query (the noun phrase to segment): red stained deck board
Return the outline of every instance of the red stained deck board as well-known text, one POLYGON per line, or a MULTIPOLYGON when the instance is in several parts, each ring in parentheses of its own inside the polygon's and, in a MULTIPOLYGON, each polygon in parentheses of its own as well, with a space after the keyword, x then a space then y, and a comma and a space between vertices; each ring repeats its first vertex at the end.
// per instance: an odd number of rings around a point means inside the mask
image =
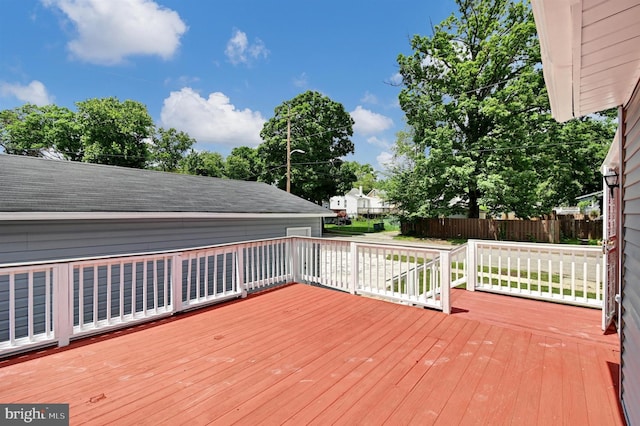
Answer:
POLYGON ((537 418, 540 401, 542 382, 545 340, 544 336, 533 334, 531 338, 524 363, 524 370, 520 380, 528 386, 519 386, 517 396, 514 402, 512 417, 514 424, 523 424, 528 421, 534 424, 538 424, 537 418))
MULTIPOLYGON (((426 330, 432 329, 438 321, 442 321, 442 316, 433 316, 427 319, 427 323, 419 323, 420 330, 399 346, 388 346, 385 350, 389 361, 395 362, 382 363, 371 371, 363 375, 345 392, 328 405, 320 406, 315 404, 300 411, 287 420, 287 424, 295 425, 310 419, 312 424, 334 424, 344 418, 348 410, 357 407, 363 407, 362 400, 376 401, 376 392, 385 390, 397 383, 415 364, 419 362, 428 351, 438 341, 434 337, 428 336, 426 330)), ((336 389, 332 387, 331 392, 335 396, 336 389)), ((362 418, 362 411, 357 417, 362 418)))
POLYGON ((233 420, 241 424, 331 424, 409 424, 624 424, 616 401, 619 348, 616 335, 602 335, 598 311, 477 292, 453 291, 454 314, 448 316, 432 310, 409 307, 304 285, 292 285, 235 302, 227 303, 143 326, 73 343, 68 349, 54 349, 0 363, 0 402, 65 402, 71 405, 71 424, 159 424, 227 424, 233 420))
MULTIPOLYGON (((326 354, 321 361, 310 364, 298 375, 290 375, 260 395, 252 401, 245 401, 234 411, 220 418, 223 423, 231 423, 244 417, 255 418, 268 418, 275 415, 286 419, 288 414, 293 415, 312 402, 317 406, 322 406, 334 399, 335 395, 330 390, 338 389, 339 395, 345 392, 348 385, 343 383, 349 379, 357 380, 365 374, 357 372, 361 369, 371 370, 375 366, 384 361, 384 356, 381 352, 393 346, 389 343, 397 340, 407 333, 407 329, 400 331, 396 324, 410 324, 412 320, 410 310, 401 309, 404 315, 394 318, 396 325, 391 327, 386 327, 385 321, 370 330, 363 330, 359 333, 358 342, 351 342, 333 353, 326 354), (273 398, 273 394, 277 394, 286 392, 296 396, 288 400, 273 398)), ((305 413, 314 418, 311 408, 305 413)))
POLYGON ((456 321, 450 317, 447 317, 436 328, 439 332, 433 334, 440 335, 444 330, 448 330, 447 334, 449 341, 438 340, 421 360, 397 382, 393 386, 386 389, 382 389, 382 395, 378 395, 373 399, 363 402, 363 408, 367 408, 366 412, 355 415, 351 414, 343 418, 338 424, 348 425, 361 420, 363 424, 375 424, 387 419, 413 390, 417 383, 438 361, 443 359, 443 354, 449 347, 448 343, 454 339, 468 323, 467 321, 456 321))
MULTIPOLYGON (((469 425, 488 424, 485 420, 488 414, 488 410, 497 398, 499 386, 505 375, 511 373, 506 370, 511 354, 514 342, 514 332, 510 330, 498 328, 502 332, 500 338, 490 344, 488 340, 482 343, 492 346, 494 348, 488 363, 478 383, 476 384, 473 396, 471 397, 460 421, 460 425, 469 425)), ((441 423, 445 420, 445 416, 439 416, 439 422, 441 423)))
POLYGON ((460 424, 465 414, 469 409, 470 402, 476 398, 482 399, 482 394, 478 390, 479 384, 486 379, 485 374, 486 369, 492 362, 496 362, 494 355, 495 348, 500 341, 504 330, 497 327, 490 327, 484 339, 485 340, 471 340, 467 343, 472 347, 472 352, 467 352, 465 356, 473 356, 473 361, 465 372, 463 377, 444 402, 444 406, 438 413, 436 424, 460 424))
POLYGON ((331 370, 338 372, 337 381, 316 397, 317 390, 309 395, 302 395, 280 409, 279 413, 292 412, 293 416, 287 419, 288 424, 306 424, 313 421, 328 424, 336 422, 341 416, 340 406, 344 410, 358 401, 358 399, 366 394, 365 389, 376 385, 394 367, 395 363, 399 363, 405 358, 410 357, 410 352, 418 345, 429 347, 436 340, 424 341, 429 338, 426 331, 435 325, 435 321, 440 320, 438 316, 423 315, 419 310, 411 310, 411 316, 403 325, 405 330, 398 330, 391 336, 392 340, 386 343, 368 358, 363 360, 343 374, 340 370, 331 370))
MULTIPOLYGON (((340 377, 361 362, 366 362, 378 345, 383 346, 391 339, 395 330, 394 324, 401 323, 407 319, 409 311, 398 306, 390 306, 386 304, 378 306, 370 322, 356 324, 349 330, 341 334, 339 330, 331 330, 326 337, 326 346, 319 348, 308 340, 295 345, 299 350, 275 361, 266 367, 271 374, 257 382, 251 380, 254 375, 248 377, 249 383, 233 386, 224 395, 207 399, 201 402, 202 407, 208 406, 213 413, 210 418, 225 424, 230 424, 248 415, 252 404, 242 404, 249 399, 258 406, 273 400, 279 401, 278 396, 284 394, 297 395, 300 391, 291 388, 291 384, 306 379, 308 373, 313 374, 319 370, 331 373, 326 378, 329 382, 334 377, 340 377)), ((270 417, 267 412, 254 418, 270 417)), ((280 417, 282 413, 272 412, 280 417)))
POLYGON ((563 398, 563 381, 564 375, 561 350, 562 350, 562 341, 558 339, 550 337, 545 337, 543 344, 544 349, 543 368, 537 417, 539 425, 556 425, 561 424, 563 420, 562 416, 563 398))
POLYGON ((456 335, 456 339, 450 343, 442 354, 433 364, 427 373, 423 375, 409 394, 387 420, 392 424, 433 424, 436 420, 451 393, 455 392, 472 360, 473 350, 468 342, 484 340, 490 327, 485 324, 470 322, 456 335))
MULTIPOLYGON (((440 355, 446 346, 444 342, 429 334, 431 340, 427 340, 421 345, 415 348, 405 360, 394 365, 386 376, 377 384, 368 383, 365 396, 360 395, 359 400, 352 402, 346 399, 341 402, 340 409, 347 408, 336 420, 328 413, 328 420, 335 420, 336 424, 350 424, 361 423, 365 424, 378 421, 387 417, 392 410, 401 402, 405 394, 398 390, 398 385, 406 376, 420 377, 440 355)), ((447 316, 437 326, 441 329, 444 324, 460 326, 464 323, 447 321, 447 316)), ((450 327, 452 334, 457 332, 460 328, 450 327)), ((324 417, 312 424, 323 424, 324 417)), ((329 407, 324 411, 328 411, 329 407)))
MULTIPOLYGON (((175 415, 175 405, 181 406, 185 411, 197 413, 192 420, 196 421, 199 407, 211 417, 221 410, 217 405, 212 408, 207 408, 207 401, 215 397, 217 402, 225 402, 240 386, 241 395, 251 395, 252 382, 267 388, 274 370, 293 371, 308 359, 312 360, 318 358, 329 350, 332 343, 322 337, 343 330, 342 322, 330 316, 340 313, 342 318, 350 318, 353 314, 365 319, 372 324, 382 319, 387 312, 376 312, 373 306, 351 306, 348 302, 329 309, 321 307, 309 307, 310 314, 302 320, 297 316, 291 317, 287 315, 283 319, 270 323, 279 331, 275 333, 264 333, 258 326, 261 321, 247 323, 245 329, 250 335, 240 334, 235 349, 242 348, 240 356, 232 350, 228 352, 215 352, 217 357, 222 357, 222 362, 207 363, 200 353, 191 356, 192 362, 198 369, 194 371, 189 365, 178 369, 178 377, 168 376, 165 381, 171 383, 186 383, 188 388, 178 394, 171 392, 170 388, 156 392, 153 399, 145 398, 148 393, 146 387, 141 388, 128 399, 136 398, 136 404, 132 404, 117 415, 127 415, 127 410, 132 412, 127 418, 134 421, 141 419, 168 419, 175 415), (318 324, 318 317, 326 315, 325 320, 318 324), (304 353, 303 348, 309 348, 310 354, 304 353), (291 358, 289 363, 285 357, 291 358), (262 368, 256 371, 257 366, 262 368)), ((294 311, 287 310, 288 314, 294 311)))

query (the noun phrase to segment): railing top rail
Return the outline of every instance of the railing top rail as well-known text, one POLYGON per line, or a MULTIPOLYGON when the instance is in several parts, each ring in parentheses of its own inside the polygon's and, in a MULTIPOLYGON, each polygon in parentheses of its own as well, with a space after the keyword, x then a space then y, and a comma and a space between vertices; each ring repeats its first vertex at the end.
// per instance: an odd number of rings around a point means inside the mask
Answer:
POLYGON ((450 250, 450 251, 452 255, 457 254, 466 250, 467 246, 467 244, 465 243, 450 250))
POLYGON ((0 275, 9 274, 13 272, 18 272, 22 273, 35 272, 47 271, 51 269, 53 265, 46 264, 40 265, 33 265, 28 265, 20 266, 4 267, 0 266, 0 275))
POLYGON ((510 241, 479 240, 478 240, 468 240, 468 243, 472 243, 483 246, 508 247, 539 250, 544 251, 590 252, 601 253, 603 249, 599 246, 587 246, 567 244, 537 243, 516 242, 510 241))
POLYGON ((393 244, 371 243, 357 242, 354 244, 358 247, 362 247, 379 249, 398 250, 402 250, 409 251, 414 253, 418 253, 438 255, 442 252, 449 252, 451 249, 439 249, 435 248, 423 247, 413 245, 409 246, 407 245, 393 244))
MULTIPOLYGON (((388 247, 418 249, 436 251, 450 251, 454 250, 460 246, 452 247, 436 245, 429 245, 418 243, 394 242, 393 241, 387 242, 380 242, 358 241, 356 240, 352 241, 336 238, 314 238, 319 240, 344 241, 346 244, 355 243, 360 246, 376 246, 380 247, 384 246, 388 247)), ((312 237, 296 237, 298 238, 313 239, 312 237)))
POLYGON ((102 258, 98 258, 74 261, 70 262, 77 266, 88 265, 88 264, 100 266, 103 265, 107 265, 116 262, 121 262, 142 261, 141 257, 145 260, 151 260, 164 259, 170 257, 172 257, 174 253, 168 253, 164 252, 159 254, 148 254, 128 256, 122 256, 102 258))

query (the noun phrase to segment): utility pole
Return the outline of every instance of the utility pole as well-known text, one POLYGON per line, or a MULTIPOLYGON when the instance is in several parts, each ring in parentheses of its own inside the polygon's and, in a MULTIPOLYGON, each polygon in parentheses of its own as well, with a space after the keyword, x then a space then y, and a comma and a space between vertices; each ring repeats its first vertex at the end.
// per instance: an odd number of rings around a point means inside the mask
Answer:
POLYGON ((287 153, 287 177, 286 190, 289 194, 291 191, 291 133, 290 110, 290 106, 288 106, 287 123, 287 145, 286 149, 287 153))

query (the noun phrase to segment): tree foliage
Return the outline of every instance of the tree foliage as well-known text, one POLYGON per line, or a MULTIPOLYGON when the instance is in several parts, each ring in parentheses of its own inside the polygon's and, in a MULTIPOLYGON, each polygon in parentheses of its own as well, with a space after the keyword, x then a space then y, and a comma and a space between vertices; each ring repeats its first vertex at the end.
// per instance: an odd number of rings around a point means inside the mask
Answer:
POLYGON ((398 97, 411 131, 399 138, 395 148, 397 164, 388 195, 411 216, 437 216, 467 211, 470 217, 478 217, 481 205, 494 214, 513 211, 521 218, 548 212, 554 204, 565 201, 593 186, 599 153, 605 150, 612 137, 611 126, 606 120, 589 118, 562 126, 552 120, 541 68, 539 45, 532 13, 528 4, 506 0, 456 0, 460 11, 433 28, 433 36, 415 36, 411 43, 414 54, 398 57, 404 87, 398 97), (577 161, 576 166, 565 159, 576 159, 586 152, 590 155, 577 161), (587 135, 599 137, 593 141, 587 135))
POLYGON ((59 155, 70 160, 78 160, 82 158, 81 138, 82 128, 75 114, 67 108, 52 105, 38 106, 31 104, 26 104, 14 109, 0 111, 0 144, 7 154, 34 156, 53 155, 59 155))
POLYGON ((149 156, 148 143, 153 136, 154 124, 145 105, 137 101, 127 100, 120 102, 116 97, 98 99, 96 98, 76 103, 78 110, 78 115, 83 127, 82 142, 84 153, 83 161, 96 163, 138 168, 145 168, 149 156))
POLYGON ((153 143, 150 148, 150 155, 152 167, 158 170, 171 172, 179 170, 180 164, 184 157, 186 152, 197 142, 186 133, 181 131, 180 132, 173 128, 168 129, 158 128, 153 137, 153 143))
POLYGON ((254 181, 259 181, 264 169, 264 164, 258 153, 258 150, 250 147, 242 146, 234 148, 226 158, 225 163, 225 176, 231 179, 254 181))
POLYGON ((192 149, 181 161, 181 171, 186 174, 190 174, 213 177, 224 177, 224 171, 225 167, 224 163, 224 159, 221 154, 207 151, 198 152, 192 149))
POLYGON ((352 185, 353 188, 357 188, 362 187, 362 191, 366 194, 375 188, 379 188, 379 183, 377 177, 377 173, 370 164, 362 164, 355 161, 348 161, 343 164, 343 168, 350 169, 356 178, 352 185))
POLYGON ((56 156, 75 161, 81 161, 141 168, 145 168, 148 158, 148 144, 153 136, 154 124, 144 105, 138 102, 129 100, 121 102, 115 98, 97 98, 75 103, 78 109, 75 113, 64 107, 53 105, 39 106, 28 104, 9 110, 0 111, 0 144, 8 154, 39 156, 56 156))
POLYGON ((350 138, 353 133, 353 120, 341 104, 317 92, 307 91, 276 107, 272 118, 266 122, 261 132, 261 136, 264 141, 258 148, 258 152, 265 165, 263 180, 276 184, 283 190, 286 186, 287 134, 287 121, 291 122, 291 150, 301 150, 305 153, 296 152, 292 154, 291 181, 291 193, 318 203, 336 194, 340 186, 351 187, 356 176, 343 169, 342 157, 354 151, 354 146, 350 138))

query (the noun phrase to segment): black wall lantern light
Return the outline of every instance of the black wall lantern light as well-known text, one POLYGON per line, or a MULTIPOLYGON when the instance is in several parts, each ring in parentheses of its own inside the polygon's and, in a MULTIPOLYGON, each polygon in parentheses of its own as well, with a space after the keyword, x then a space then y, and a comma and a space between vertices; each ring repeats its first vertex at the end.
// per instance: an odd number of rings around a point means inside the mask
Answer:
POLYGON ((615 169, 608 169, 606 173, 603 177, 607 186, 608 186, 610 190, 610 194, 613 195, 613 189, 617 187, 619 187, 619 176, 615 169))

